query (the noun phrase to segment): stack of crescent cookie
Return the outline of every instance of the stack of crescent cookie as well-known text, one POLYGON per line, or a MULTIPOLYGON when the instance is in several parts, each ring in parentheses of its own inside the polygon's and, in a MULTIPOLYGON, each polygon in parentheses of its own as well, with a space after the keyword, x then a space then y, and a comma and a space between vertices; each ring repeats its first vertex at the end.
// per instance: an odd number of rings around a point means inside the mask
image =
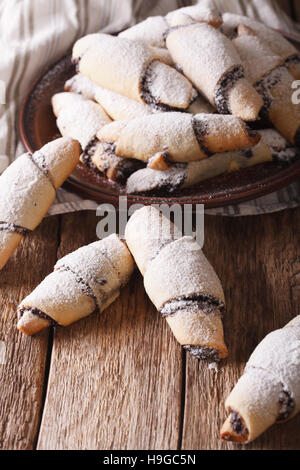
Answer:
POLYGON ((283 163, 298 158, 297 146, 300 142, 300 108, 292 102, 292 82, 300 77, 300 54, 283 36, 260 23, 245 17, 226 13, 222 17, 217 11, 196 5, 171 12, 165 17, 151 17, 116 36, 105 34, 91 34, 78 40, 73 47, 73 60, 78 73, 65 83, 65 92, 56 94, 52 100, 53 110, 57 118, 57 125, 62 135, 77 139, 82 146, 81 162, 110 179, 126 186, 127 193, 146 193, 159 190, 170 193, 191 186, 218 175, 278 159, 283 163), (268 127, 258 132, 257 128, 268 127))

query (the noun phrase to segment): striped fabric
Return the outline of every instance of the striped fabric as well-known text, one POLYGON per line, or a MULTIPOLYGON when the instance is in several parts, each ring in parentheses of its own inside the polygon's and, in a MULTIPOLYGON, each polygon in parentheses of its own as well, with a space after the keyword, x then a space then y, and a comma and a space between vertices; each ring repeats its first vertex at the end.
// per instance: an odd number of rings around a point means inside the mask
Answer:
MULTIPOLYGON (((0 162, 5 162, 1 155, 9 155, 10 162, 24 151, 18 135, 18 113, 23 99, 34 80, 68 51, 76 39, 86 34, 98 31, 111 33, 119 31, 151 15, 163 15, 176 8, 196 3, 188 0, 0 0, 0 162), (4 94, 4 84, 6 89, 4 94)), ((222 12, 229 11, 254 17, 274 27, 300 33, 300 27, 292 22, 280 9, 276 1, 268 0, 199 0, 200 4, 215 6, 222 12)), ((295 184, 279 192, 248 203, 237 206, 206 211, 211 214, 229 215, 233 216, 255 214, 277 211, 300 204, 300 184, 295 184)), ((85 201, 73 194, 60 190, 56 201, 49 214, 55 214, 87 209, 96 209, 97 203, 90 201, 85 201)))

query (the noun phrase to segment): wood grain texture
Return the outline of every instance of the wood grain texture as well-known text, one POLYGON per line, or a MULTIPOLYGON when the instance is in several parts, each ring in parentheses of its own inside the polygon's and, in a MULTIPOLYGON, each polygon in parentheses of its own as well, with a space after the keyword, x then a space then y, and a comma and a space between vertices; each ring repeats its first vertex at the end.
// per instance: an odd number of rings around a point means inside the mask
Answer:
POLYGON ((237 219, 216 217, 206 217, 206 236, 204 250, 222 281, 227 301, 227 312, 224 319, 225 336, 230 356, 217 374, 202 363, 198 362, 187 356, 185 405, 182 449, 300 449, 300 415, 287 423, 274 426, 252 443, 245 447, 219 440, 218 433, 226 415, 224 407, 224 402, 243 370, 244 366, 253 350, 268 332, 283 326, 299 313, 300 295, 300 263, 299 250, 300 210, 296 209, 275 214, 253 217, 242 217, 237 219))
MULTIPOLYGON (((182 367, 182 356, 181 349, 174 339, 165 322, 157 313, 144 292, 140 275, 136 272, 131 281, 114 304, 100 315, 93 315, 68 328, 55 330, 47 395, 37 449, 177 449, 180 434, 182 367)), ((61 236, 60 256, 94 240, 96 236, 96 216, 90 213, 63 216, 61 236)))
POLYGON ((58 218, 52 218, 44 221, 36 231, 25 238, 17 251, 0 274, 0 307, 1 311, 0 324, 0 340, 6 344, 6 364, 0 366, 0 381, 1 385, 0 402, 0 449, 33 449, 38 431, 42 404, 44 375, 46 363, 48 339, 48 331, 35 338, 29 338, 19 332, 16 327, 17 321, 16 312, 18 304, 52 269, 56 258, 57 246, 58 218))
POLYGON ((101 315, 94 315, 68 328, 55 330, 48 385, 45 368, 49 332, 45 331, 32 339, 17 333, 15 313, 19 301, 33 289, 54 266, 59 241, 59 257, 95 240, 96 216, 92 213, 80 213, 62 216, 62 224, 58 240, 58 218, 47 219, 23 244, 4 270, 0 274, 0 301, 2 309, 0 340, 5 341, 7 348, 7 365, 0 365, 1 386, 0 403, 0 448, 5 449, 33 449, 38 435, 38 449, 215 449, 300 449, 299 415, 288 423, 274 426, 250 445, 244 446, 223 442, 218 438, 219 429, 225 417, 224 401, 239 377, 250 354, 261 339, 270 331, 282 326, 299 313, 300 287, 300 265, 299 250, 300 208, 266 216, 237 218, 206 217, 206 236, 204 250, 222 280, 227 300, 227 312, 224 319, 225 335, 230 355, 217 374, 206 365, 186 355, 186 365, 181 351, 164 320, 160 318, 144 292, 141 276, 136 273, 117 301, 101 315), (47 386, 47 392, 40 430, 39 427, 43 404, 43 388, 47 386))

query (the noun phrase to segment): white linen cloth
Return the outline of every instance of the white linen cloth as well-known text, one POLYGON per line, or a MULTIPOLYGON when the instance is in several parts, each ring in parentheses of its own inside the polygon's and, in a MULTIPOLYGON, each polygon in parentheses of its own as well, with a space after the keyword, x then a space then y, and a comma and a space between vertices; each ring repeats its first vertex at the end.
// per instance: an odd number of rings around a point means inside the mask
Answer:
MULTIPOLYGON (((69 51, 76 39, 89 33, 100 31, 111 33, 119 31, 149 16, 164 15, 169 11, 195 3, 197 1, 170 0, 0 0, 0 155, 7 155, 11 161, 19 156, 24 150, 18 132, 18 115, 22 101, 33 81, 69 51)), ((281 11, 276 1, 268 0, 198 0, 203 4, 216 6, 221 12, 228 11, 253 17, 273 27, 296 33, 300 31, 299 25, 294 24, 290 18, 281 11)), ((251 215, 277 211, 300 205, 300 183, 296 183, 278 192, 256 200, 235 206, 210 210, 206 213, 225 215, 251 215)), ((49 213, 56 214, 87 209, 95 210, 98 204, 92 201, 86 201, 71 193, 61 189, 58 193, 57 198, 49 213)))

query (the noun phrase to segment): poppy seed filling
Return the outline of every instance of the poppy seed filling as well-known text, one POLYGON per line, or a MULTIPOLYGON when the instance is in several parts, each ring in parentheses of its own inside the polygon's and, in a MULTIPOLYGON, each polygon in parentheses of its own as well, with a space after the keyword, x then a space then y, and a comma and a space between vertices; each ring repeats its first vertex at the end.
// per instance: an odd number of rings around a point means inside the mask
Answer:
POLYGON ((288 419, 288 418, 294 410, 295 406, 295 402, 291 395, 289 391, 288 391, 283 388, 280 394, 279 399, 280 408, 279 411, 279 415, 277 419, 277 421, 282 421, 288 419))
POLYGON ((200 147, 203 153, 209 157, 213 155, 213 153, 208 149, 204 143, 204 139, 205 137, 208 133, 208 125, 206 121, 196 116, 195 115, 192 119, 192 125, 195 136, 200 147))
POLYGON ((4 232, 15 233, 22 235, 25 235, 31 232, 32 231, 28 229, 17 225, 12 223, 2 222, 0 222, 0 232, 4 232))
POLYGON ((215 90, 214 96, 215 104, 219 113, 222 114, 231 114, 230 107, 228 101, 228 96, 229 92, 233 87, 237 81, 245 77, 243 67, 239 65, 240 66, 236 66, 225 74, 217 86, 215 90))
MULTIPOLYGON (((116 168, 114 179, 121 184, 125 182, 132 173, 145 166, 144 163, 134 159, 120 158, 116 168)), ((91 158, 95 153, 97 145, 100 142, 97 137, 94 137, 87 145, 84 150, 82 157, 83 161, 86 166, 90 168, 98 174, 103 174, 107 175, 107 173, 110 168, 109 163, 104 161, 102 167, 102 171, 92 162, 91 158)), ((117 157, 115 153, 116 144, 114 142, 106 141, 101 143, 104 150, 104 154, 107 154, 108 157, 117 157)))
POLYGON ((213 348, 199 346, 189 345, 185 345, 184 348, 186 350, 191 354, 191 356, 201 360, 207 360, 215 362, 217 362, 220 360, 219 357, 219 351, 213 348))
POLYGON ((300 63, 300 55, 298 54, 294 54, 296 55, 293 55, 286 59, 285 64, 288 67, 294 65, 296 65, 300 63))
POLYGON ((217 309, 219 310, 221 315, 224 312, 225 306, 223 302, 211 295, 207 294, 193 294, 195 295, 185 296, 179 297, 170 301, 166 302, 160 310, 163 317, 173 315, 179 311, 184 309, 193 305, 198 306, 199 310, 203 311, 208 314, 213 313, 217 309))
POLYGON ((157 98, 151 93, 151 87, 153 83, 153 73, 151 70, 152 65, 155 60, 154 60, 149 63, 144 72, 142 76, 140 87, 141 87, 141 97, 144 102, 149 105, 157 112, 179 111, 182 112, 183 110, 168 105, 163 103, 159 103, 157 98))
POLYGON ((245 426, 241 417, 238 413, 233 410, 230 410, 231 415, 230 416, 230 421, 233 431, 239 435, 243 435, 248 436, 249 432, 247 428, 245 426))
POLYGON ((23 316, 24 314, 29 313, 42 319, 44 319, 48 321, 51 325, 56 327, 60 326, 54 319, 40 310, 36 308, 25 307, 27 308, 18 309, 18 319, 20 320, 23 316))
POLYGON ((260 80, 255 84, 255 90, 259 93, 263 100, 264 104, 260 112, 260 116, 264 118, 268 118, 268 113, 273 101, 271 93, 272 88, 278 84, 281 80, 281 74, 284 67, 278 67, 277 69, 273 70, 267 74, 260 80))

